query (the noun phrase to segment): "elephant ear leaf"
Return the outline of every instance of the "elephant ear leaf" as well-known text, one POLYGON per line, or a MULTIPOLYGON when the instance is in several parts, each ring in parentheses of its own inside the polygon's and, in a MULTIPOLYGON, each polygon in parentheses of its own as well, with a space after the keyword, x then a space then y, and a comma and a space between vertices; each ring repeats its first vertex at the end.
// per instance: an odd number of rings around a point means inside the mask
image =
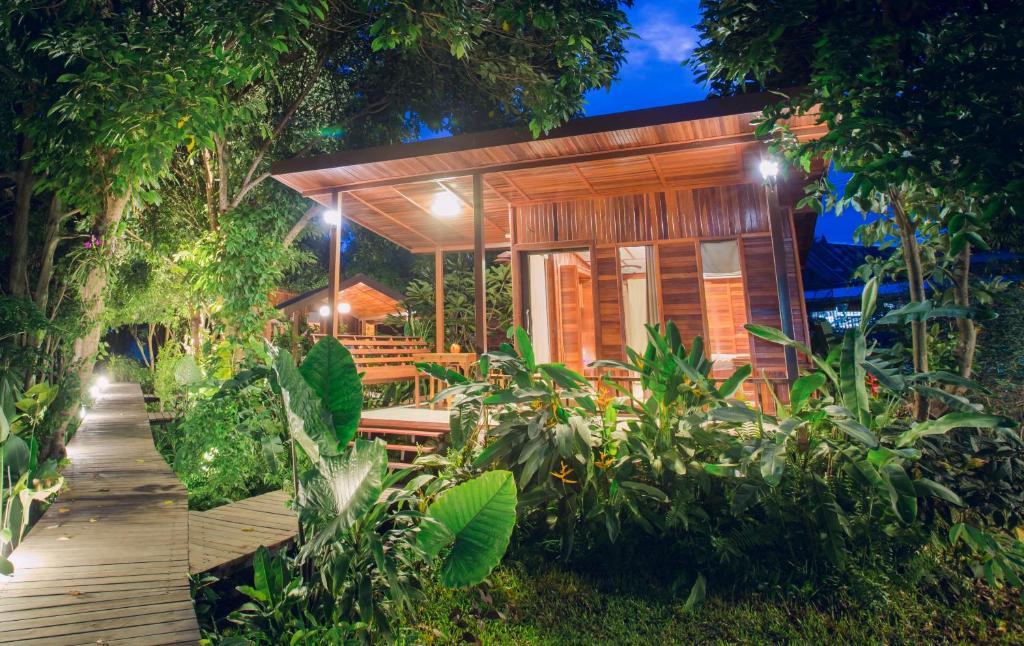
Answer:
POLYGON ((344 447, 355 438, 359 423, 363 400, 363 391, 362 382, 351 354, 338 340, 332 337, 324 337, 313 346, 307 354, 299 369, 304 379, 320 399, 322 403, 331 414, 334 432, 339 446, 344 447))
POLYGON ((507 549, 516 518, 517 490, 513 474, 508 471, 491 471, 442 493, 428 509, 418 537, 419 546, 429 558, 435 558, 448 547, 441 565, 440 578, 443 585, 454 588, 473 585, 483 580, 500 561, 507 549))
POLYGON ((313 462, 318 462, 322 456, 339 455, 340 447, 335 435, 330 414, 325 410, 315 393, 303 378, 296 367, 288 350, 281 350, 274 359, 273 370, 283 399, 289 433, 313 462))
POLYGON ((344 455, 323 457, 315 469, 308 470, 301 478, 298 500, 303 520, 319 530, 304 547, 307 554, 315 551, 352 527, 374 504, 381 494, 387 466, 387 454, 385 444, 378 439, 372 442, 360 439, 356 441, 352 449, 344 455))

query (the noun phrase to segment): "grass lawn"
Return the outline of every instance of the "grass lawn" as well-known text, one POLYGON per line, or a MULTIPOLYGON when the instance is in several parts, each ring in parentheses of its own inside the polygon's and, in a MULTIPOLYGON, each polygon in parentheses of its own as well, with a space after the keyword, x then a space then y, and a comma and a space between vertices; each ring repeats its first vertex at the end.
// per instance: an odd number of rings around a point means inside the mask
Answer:
POLYGON ((680 597, 658 596, 661 589, 640 585, 635 581, 610 581, 549 569, 528 573, 523 565, 511 563, 494 572, 485 591, 432 588, 406 643, 447 644, 548 644, 562 646, 577 644, 757 644, 768 643, 819 644, 884 644, 963 643, 1024 644, 1024 622, 1021 604, 1011 595, 986 596, 982 588, 974 599, 948 606, 939 601, 920 597, 908 592, 890 592, 887 599, 873 604, 873 608, 826 611, 814 608, 811 604, 753 599, 730 601, 710 596, 702 606, 691 612, 684 610, 685 592, 680 597))

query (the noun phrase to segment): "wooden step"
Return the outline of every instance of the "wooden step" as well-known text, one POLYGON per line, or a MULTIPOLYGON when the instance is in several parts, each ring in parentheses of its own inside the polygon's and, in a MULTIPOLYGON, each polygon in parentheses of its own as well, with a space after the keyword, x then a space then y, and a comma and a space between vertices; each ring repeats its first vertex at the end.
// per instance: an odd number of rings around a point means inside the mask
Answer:
POLYGON ((360 428, 387 429, 397 429, 404 430, 409 429, 448 432, 449 428, 449 422, 432 422, 412 420, 380 419, 363 417, 360 421, 360 428))
MULTIPOLYGON (((403 452, 407 452, 430 453, 436 451, 436 446, 424 444, 394 444, 388 443, 385 448, 390 451, 403 452)), ((354 445, 351 441, 349 444, 350 447, 354 445)))
POLYGON ((393 435, 401 435, 413 437, 422 437, 434 439, 438 439, 447 434, 447 431, 420 430, 385 428, 359 428, 358 432, 363 434, 372 436, 393 435))

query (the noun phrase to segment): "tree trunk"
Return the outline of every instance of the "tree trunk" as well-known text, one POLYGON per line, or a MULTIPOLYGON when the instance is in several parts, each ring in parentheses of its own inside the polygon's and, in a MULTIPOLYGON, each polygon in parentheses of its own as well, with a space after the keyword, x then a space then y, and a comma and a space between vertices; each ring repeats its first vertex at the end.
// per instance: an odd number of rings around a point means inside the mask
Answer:
MULTIPOLYGON (((972 373, 977 341, 977 330, 974 320, 967 318, 957 318, 958 335, 956 354, 960 375, 965 378, 970 378, 972 373)), ((968 242, 957 257, 954 275, 954 298, 957 305, 970 308, 970 275, 971 247, 968 242)))
POLYGON ((45 313, 49 302, 49 288, 53 273, 53 263, 56 249, 61 239, 59 233, 62 222, 70 214, 61 212, 61 204, 55 194, 51 199, 47 220, 45 227, 43 243, 41 253, 41 264, 34 292, 34 301, 41 311, 45 313))
MULTIPOLYGON (((924 278, 919 247, 916 235, 916 227, 906 212, 901 196, 895 193, 890 193, 890 200, 896 222, 899 230, 908 280, 910 301, 918 303, 925 301, 924 278)), ((926 321, 920 320, 911 322, 913 368, 915 372, 928 372, 928 355, 926 321)), ((921 422, 928 417, 927 400, 915 391, 913 403, 914 417, 921 422)))
MULTIPOLYGON (((104 291, 108 281, 106 262, 96 262, 88 271, 80 292, 86 318, 91 326, 85 335, 75 341, 75 359, 80 362, 79 373, 81 384, 86 382, 92 371, 103 330, 100 320, 104 309, 104 291)), ((109 230, 120 221, 129 198, 128 194, 121 196, 106 195, 105 208, 95 227, 97 237, 102 241, 101 253, 104 257, 110 254, 112 242, 105 237, 109 230)))
POLYGON ((28 223, 31 205, 31 200, 36 182, 36 178, 32 173, 32 165, 28 156, 31 151, 31 140, 22 136, 21 161, 17 174, 11 243, 11 256, 9 276, 9 293, 16 297, 27 297, 29 293, 27 269, 28 265, 28 223))

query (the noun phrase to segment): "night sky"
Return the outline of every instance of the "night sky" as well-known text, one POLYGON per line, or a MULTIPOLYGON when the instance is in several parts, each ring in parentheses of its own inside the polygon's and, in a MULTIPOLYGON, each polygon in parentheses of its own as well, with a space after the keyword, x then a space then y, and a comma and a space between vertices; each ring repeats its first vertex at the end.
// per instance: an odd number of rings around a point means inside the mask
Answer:
MULTIPOLYGON (((681 63, 689 56, 697 41, 697 35, 692 26, 699 20, 698 0, 637 0, 635 6, 626 11, 637 37, 629 42, 626 62, 620 72, 619 79, 609 91, 594 91, 587 98, 586 115, 591 116, 677 103, 701 100, 706 97, 706 89, 694 81, 693 74, 681 63)), ((851 243, 853 232, 864 221, 858 213, 850 212, 838 217, 833 214, 825 214, 818 218, 816 234, 834 242, 851 243)), ((841 191, 846 179, 841 173, 832 172, 832 180, 841 191)))

